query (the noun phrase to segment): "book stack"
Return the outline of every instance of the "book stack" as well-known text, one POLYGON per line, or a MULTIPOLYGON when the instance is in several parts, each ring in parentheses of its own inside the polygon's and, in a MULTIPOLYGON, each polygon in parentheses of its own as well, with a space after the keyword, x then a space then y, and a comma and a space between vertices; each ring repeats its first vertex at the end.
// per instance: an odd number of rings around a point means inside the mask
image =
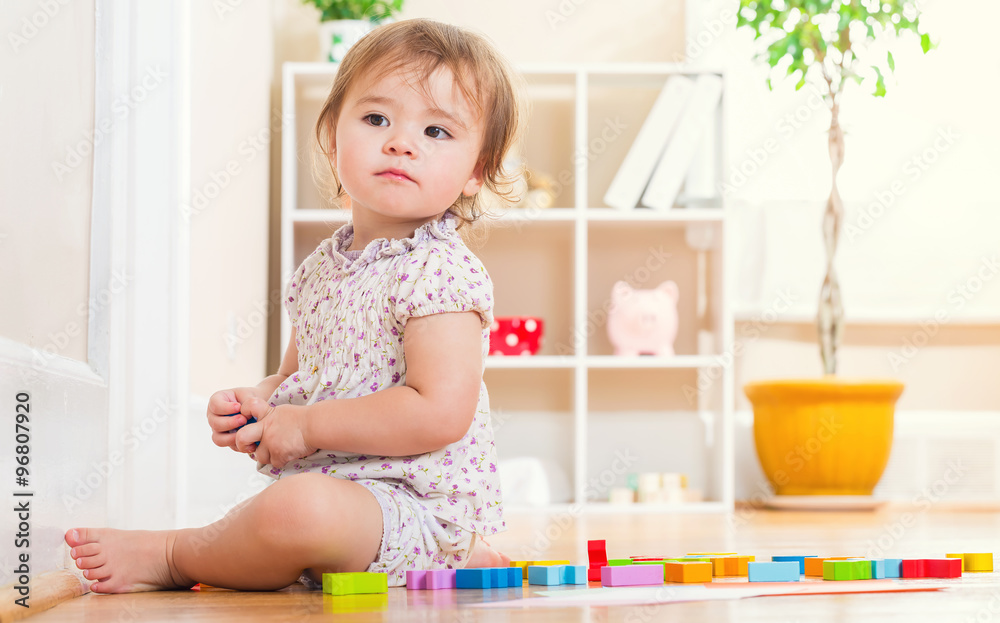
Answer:
POLYGON ((670 77, 659 94, 605 195, 604 202, 613 208, 630 210, 640 206, 662 210, 674 207, 683 186, 688 198, 710 198, 714 196, 714 131, 722 93, 722 77, 705 73, 694 78, 682 75, 670 77))

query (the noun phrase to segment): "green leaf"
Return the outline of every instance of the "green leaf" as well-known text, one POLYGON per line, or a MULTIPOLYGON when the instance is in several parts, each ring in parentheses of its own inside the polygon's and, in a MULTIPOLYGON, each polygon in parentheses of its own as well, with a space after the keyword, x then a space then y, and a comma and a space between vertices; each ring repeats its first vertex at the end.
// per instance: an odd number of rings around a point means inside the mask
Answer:
POLYGON ((874 96, 879 97, 884 97, 886 93, 886 89, 885 84, 884 77, 879 68, 872 66, 877 76, 876 85, 874 93, 874 96))
POLYGON ((887 51, 887 63, 890 70, 891 71, 895 71, 895 64, 893 55, 891 51, 887 51))
POLYGON ((921 36, 921 46, 923 53, 927 53, 932 47, 931 39, 928 33, 922 33, 921 36))

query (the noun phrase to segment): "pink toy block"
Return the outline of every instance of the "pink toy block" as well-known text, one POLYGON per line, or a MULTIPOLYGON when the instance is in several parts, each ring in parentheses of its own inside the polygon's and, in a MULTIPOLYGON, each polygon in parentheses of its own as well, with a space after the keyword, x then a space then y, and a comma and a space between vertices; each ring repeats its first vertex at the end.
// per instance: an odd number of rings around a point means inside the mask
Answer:
POLYGON ((657 564, 651 565, 640 565, 610 566, 601 568, 601 578, 602 586, 608 587, 625 586, 660 585, 664 584, 664 568, 657 564))
POLYGON ((451 589, 456 588, 456 569, 436 569, 427 571, 426 580, 426 588, 430 590, 445 589, 451 589))
POLYGON ((406 570, 406 588, 409 590, 425 590, 427 587, 427 571, 423 570, 406 570))

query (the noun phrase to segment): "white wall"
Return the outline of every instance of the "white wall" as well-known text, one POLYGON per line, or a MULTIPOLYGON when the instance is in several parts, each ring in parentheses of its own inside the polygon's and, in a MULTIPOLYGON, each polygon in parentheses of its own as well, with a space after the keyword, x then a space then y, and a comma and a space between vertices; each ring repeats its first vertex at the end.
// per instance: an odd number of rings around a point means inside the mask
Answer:
POLYGON ((94 0, 54 5, 51 16, 33 0, 6 1, 0 14, 0 32, 4 33, 4 44, 0 46, 0 118, 5 147, 0 153, 0 266, 0 289, 5 295, 0 307, 0 335, 48 353, 87 361, 88 282, 94 127, 94 0))

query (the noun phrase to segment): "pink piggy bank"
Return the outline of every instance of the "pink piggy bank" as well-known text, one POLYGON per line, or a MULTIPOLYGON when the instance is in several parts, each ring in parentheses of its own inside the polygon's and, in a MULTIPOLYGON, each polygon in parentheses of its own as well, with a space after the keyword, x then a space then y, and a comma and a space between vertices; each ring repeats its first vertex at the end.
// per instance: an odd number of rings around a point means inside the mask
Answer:
POLYGON ((646 354, 665 356, 674 356, 673 346, 678 330, 677 302, 679 297, 679 289, 674 281, 665 281, 652 290, 636 290, 624 281, 618 281, 613 288, 607 324, 609 338, 614 348, 614 355, 631 356, 646 354))

